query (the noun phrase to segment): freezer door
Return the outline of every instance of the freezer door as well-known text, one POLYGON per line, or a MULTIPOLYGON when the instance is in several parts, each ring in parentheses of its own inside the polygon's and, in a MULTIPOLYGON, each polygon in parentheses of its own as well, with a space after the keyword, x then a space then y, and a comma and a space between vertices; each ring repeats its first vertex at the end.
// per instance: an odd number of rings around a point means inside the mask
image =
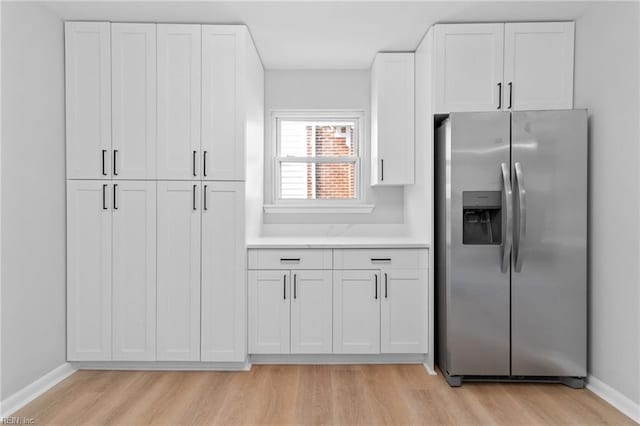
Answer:
POLYGON ((509 375, 509 258, 510 254, 509 235, 505 228, 509 219, 506 208, 511 201, 505 195, 505 187, 509 189, 510 154, 509 113, 503 112, 481 113, 452 113, 449 119, 449 130, 445 129, 447 173, 445 190, 446 194, 447 242, 446 282, 447 344, 447 367, 449 375, 509 375), (495 221, 500 221, 500 226, 496 227, 495 221), (496 214, 496 208, 500 210, 500 214, 496 214))
POLYGON ((515 218, 512 283, 511 289, 512 319, 512 374, 531 376, 586 376, 587 274, 586 260, 587 246, 587 110, 512 112, 512 168, 515 218))

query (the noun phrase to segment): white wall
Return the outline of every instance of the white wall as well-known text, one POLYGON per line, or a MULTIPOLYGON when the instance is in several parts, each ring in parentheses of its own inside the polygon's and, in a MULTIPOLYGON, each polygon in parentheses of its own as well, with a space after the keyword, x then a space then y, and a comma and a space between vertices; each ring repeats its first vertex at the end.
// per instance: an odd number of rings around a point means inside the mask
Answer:
MULTIPOLYGON (((368 214, 264 214, 263 235, 300 235, 299 224, 304 223, 305 235, 323 235, 329 233, 342 236, 362 234, 371 236, 388 234, 393 235, 403 230, 404 214, 403 188, 372 188, 369 184, 369 128, 370 76, 368 70, 320 70, 316 71, 300 70, 272 70, 265 73, 265 143, 271 143, 271 111, 281 109, 355 109, 364 111, 366 116, 364 143, 363 173, 366 203, 375 205, 373 212, 368 214), (346 226, 335 226, 341 224, 346 226)), ((265 152, 265 202, 270 203, 271 188, 269 184, 272 171, 272 159, 267 148, 265 152)))
POLYGON ((640 70, 638 66, 640 12, 639 3, 607 3, 594 4, 576 23, 575 68, 575 108, 589 108, 590 180, 589 205, 590 209, 589 298, 589 373, 640 405, 640 347, 639 264, 640 212, 639 205, 640 185, 638 172, 640 139, 639 122, 639 88, 640 70))
POLYGON ((38 4, 2 2, 2 165, 1 187, 2 197, 2 292, 1 323, 2 373, 1 394, 4 399, 65 362, 66 333, 65 326, 65 152, 64 129, 63 26, 59 18, 38 4))

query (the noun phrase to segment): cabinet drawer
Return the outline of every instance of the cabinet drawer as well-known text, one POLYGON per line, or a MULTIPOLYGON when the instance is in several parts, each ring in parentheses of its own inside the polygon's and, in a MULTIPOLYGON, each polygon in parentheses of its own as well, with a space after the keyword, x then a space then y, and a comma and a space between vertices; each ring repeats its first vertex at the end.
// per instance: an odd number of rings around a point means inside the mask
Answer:
POLYGON ((331 249, 250 249, 248 255, 248 269, 276 269, 280 270, 285 269, 295 270, 302 269, 332 269, 331 249))
POLYGON ((428 268, 428 256, 427 249, 335 249, 333 264, 335 269, 347 270, 352 269, 424 269, 428 268))

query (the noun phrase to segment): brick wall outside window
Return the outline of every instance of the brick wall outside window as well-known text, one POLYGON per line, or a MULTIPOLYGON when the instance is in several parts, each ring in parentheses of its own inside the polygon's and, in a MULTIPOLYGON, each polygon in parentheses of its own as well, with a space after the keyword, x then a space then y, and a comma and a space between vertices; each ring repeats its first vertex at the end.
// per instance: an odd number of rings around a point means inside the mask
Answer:
MULTIPOLYGON (((313 173, 315 167, 315 199, 351 199, 355 197, 355 165, 351 163, 334 163, 330 164, 307 164, 307 198, 313 198, 314 184, 313 173)), ((307 154, 312 156, 315 147, 315 156, 353 156, 353 144, 348 144, 348 139, 340 134, 336 135, 341 128, 332 126, 316 126, 315 139, 313 141, 313 126, 307 126, 307 154)), ((354 128, 349 126, 345 128, 350 133, 352 142, 354 137, 354 128)))

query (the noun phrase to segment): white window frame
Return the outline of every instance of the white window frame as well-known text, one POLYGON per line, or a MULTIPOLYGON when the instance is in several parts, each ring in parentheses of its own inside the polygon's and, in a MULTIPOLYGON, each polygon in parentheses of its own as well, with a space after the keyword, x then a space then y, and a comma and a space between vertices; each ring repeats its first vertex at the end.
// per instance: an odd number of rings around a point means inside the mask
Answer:
POLYGON ((264 206, 265 213, 368 213, 373 210, 373 206, 364 203, 365 185, 363 159, 365 152, 365 113, 361 110, 273 110, 271 114, 270 126, 271 130, 270 150, 271 156, 271 195, 272 203, 264 206), (280 120, 307 121, 323 120, 348 121, 356 121, 354 138, 355 158, 351 157, 279 157, 279 150, 279 124, 280 120), (351 199, 281 199, 280 194, 280 163, 287 162, 343 163, 352 161, 355 165, 355 198, 351 199))

